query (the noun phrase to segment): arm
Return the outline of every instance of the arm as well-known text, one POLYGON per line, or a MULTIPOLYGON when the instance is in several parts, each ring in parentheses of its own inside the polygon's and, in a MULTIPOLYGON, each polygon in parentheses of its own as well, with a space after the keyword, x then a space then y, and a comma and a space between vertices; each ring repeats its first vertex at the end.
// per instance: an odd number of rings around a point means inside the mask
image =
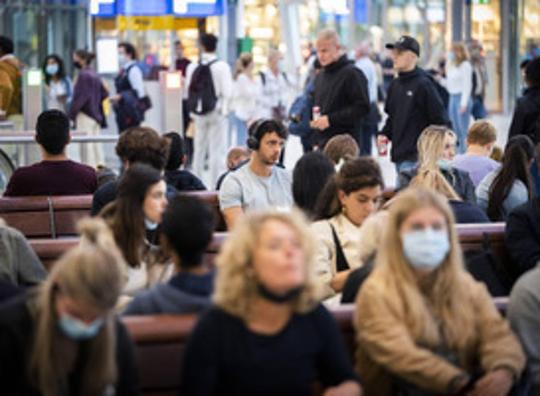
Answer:
POLYGON ((312 224, 311 228, 316 239, 316 247, 314 261, 314 269, 318 282, 321 286, 323 293, 322 298, 325 299, 332 296, 336 293, 334 288, 332 288, 331 283, 335 273, 332 269, 335 258, 335 249, 328 221, 320 221, 312 224))
POLYGON ((84 106, 90 97, 89 80, 90 77, 85 73, 81 72, 78 78, 74 88, 73 97, 69 112, 69 118, 74 121, 76 117, 81 110, 84 106))
POLYGON ((510 127, 509 132, 509 139, 515 136, 526 133, 525 117, 525 113, 523 107, 520 100, 518 100, 515 108, 510 127))
POLYGON ((540 241, 538 233, 536 232, 535 219, 527 213, 527 209, 531 206, 526 205, 511 212, 507 219, 505 238, 506 245, 512 258, 518 266, 518 271, 522 273, 535 267, 537 262, 540 261, 540 241))
POLYGON ((219 204, 227 225, 228 231, 232 229, 236 221, 243 213, 243 196, 240 181, 236 179, 234 173, 230 173, 225 179, 219 191, 219 204))
POLYGON ((461 66, 463 76, 462 77, 464 80, 463 87, 463 91, 461 92, 460 107, 463 108, 467 108, 469 102, 471 97, 472 87, 472 75, 473 71, 471 65, 467 60, 461 66))
POLYGON ((450 125, 447 109, 445 108, 441 98, 434 85, 436 83, 431 80, 426 80, 424 84, 423 83, 424 90, 422 90, 423 94, 421 97, 421 104, 422 108, 426 109, 426 114, 430 125, 450 125))
POLYGON ((393 374, 426 390, 441 393, 446 393, 452 381, 458 377, 467 373, 430 351, 417 345, 411 335, 402 318, 398 317, 395 310, 386 299, 384 290, 379 289, 373 281, 373 277, 368 279, 361 289, 356 305, 356 313, 354 319, 354 324, 357 330, 357 339, 359 347, 369 358, 393 374))
POLYGON ((138 65, 133 65, 130 69, 128 77, 131 86, 136 92, 139 99, 144 97, 145 93, 143 77, 142 71, 138 65))
POLYGON ((12 236, 15 247, 15 265, 17 269, 17 283, 22 286, 33 285, 40 283, 47 277, 47 272, 34 251, 29 244, 23 235, 18 232, 14 232, 12 236))
POLYGON ((352 70, 350 74, 350 78, 345 86, 345 90, 344 95, 350 105, 327 115, 329 120, 330 126, 336 126, 351 127, 351 125, 356 125, 355 120, 364 117, 369 113, 370 105, 368 91, 368 85, 367 80, 362 71, 355 67, 352 70))
POLYGON ((0 111, 8 112, 6 111, 10 103, 14 92, 14 88, 10 78, 7 73, 0 69, 0 111))
POLYGON ((387 97, 385 105, 384 110, 387 115, 386 121, 384 126, 380 134, 385 135, 391 142, 392 138, 392 120, 391 107, 392 95, 393 81, 388 88, 387 97))

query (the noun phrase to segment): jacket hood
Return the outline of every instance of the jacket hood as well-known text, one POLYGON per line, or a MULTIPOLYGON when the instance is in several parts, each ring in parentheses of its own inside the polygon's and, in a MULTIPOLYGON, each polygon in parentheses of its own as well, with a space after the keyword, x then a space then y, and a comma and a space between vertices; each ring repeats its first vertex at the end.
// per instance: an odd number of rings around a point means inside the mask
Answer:
POLYGON ((327 72, 333 73, 350 64, 353 64, 354 62, 348 59, 346 54, 344 54, 336 61, 324 67, 324 70, 327 72))
POLYGON ((15 55, 9 54, 2 57, 1 56, 0 61, 5 63, 8 64, 14 68, 19 69, 23 68, 22 67, 22 63, 14 56, 15 55))

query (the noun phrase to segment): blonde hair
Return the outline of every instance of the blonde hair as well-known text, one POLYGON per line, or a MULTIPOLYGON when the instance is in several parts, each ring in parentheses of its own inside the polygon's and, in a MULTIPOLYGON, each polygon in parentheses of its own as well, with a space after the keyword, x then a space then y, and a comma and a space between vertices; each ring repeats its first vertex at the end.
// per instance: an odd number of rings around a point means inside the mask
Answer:
POLYGON ((451 48, 455 55, 455 58, 453 62, 455 65, 459 65, 465 61, 469 61, 469 54, 467 49, 464 43, 462 42, 453 42, 451 48))
POLYGON ((493 124, 487 121, 483 120, 479 120, 474 122, 470 127, 468 131, 467 138, 467 142, 470 144, 477 144, 483 146, 495 142, 497 137, 497 133, 496 129, 493 124))
POLYGON ((456 140, 456 136, 448 127, 432 125, 424 129, 418 140, 417 144, 419 163, 417 174, 411 182, 411 186, 417 186, 432 189, 444 195, 447 199, 456 200, 461 200, 460 196, 457 194, 452 186, 446 179, 439 169, 438 161, 443 155, 445 143, 445 139, 449 137, 456 140))
POLYGON ((287 213, 275 210, 268 210, 259 212, 253 212, 243 216, 235 226, 231 234, 224 245, 221 252, 216 260, 218 271, 215 287, 214 302, 220 307, 231 314, 241 318, 247 320, 252 300, 257 293, 255 280, 252 274, 252 263, 254 252, 258 245, 262 227, 269 221, 273 220, 281 222, 295 231, 299 238, 305 255, 306 269, 306 281, 302 291, 293 303, 293 311, 300 313, 306 312, 314 308, 320 296, 314 277, 313 265, 315 250, 314 241, 305 219, 301 213, 297 210, 287 213))
POLYGON ((334 41, 335 43, 339 45, 340 41, 338 33, 333 29, 328 28, 323 30, 318 33, 317 37, 317 41, 334 41))
POLYGON ((68 375, 63 364, 61 351, 56 350, 55 340, 58 318, 55 305, 56 295, 60 293, 104 311, 108 311, 104 325, 96 337, 90 341, 88 359, 84 367, 84 374, 82 383, 83 395, 101 394, 107 385, 115 383, 117 379, 115 322, 113 309, 122 289, 126 264, 121 253, 115 243, 113 236, 103 220, 97 219, 88 219, 80 221, 78 227, 82 237, 79 245, 65 253, 54 266, 48 278, 40 288, 31 303, 31 310, 35 318, 36 328, 29 369, 30 378, 34 379, 36 388, 45 396, 55 396, 58 392, 59 379, 68 375))
MULTIPOLYGON (((375 269, 370 276, 370 281, 383 287, 387 298, 398 311, 406 312, 403 321, 416 343, 436 346, 442 341, 437 320, 442 322, 445 338, 450 348, 462 351, 469 349, 474 339, 475 329, 475 313, 472 304, 467 300, 469 295, 466 284, 463 280, 465 273, 462 260, 462 254, 454 226, 454 216, 446 200, 436 193, 425 189, 409 188, 398 195, 390 208, 382 245, 388 248, 378 250, 375 269), (450 245, 450 250, 440 267, 435 270, 427 298, 431 304, 427 303, 426 298, 420 289, 413 269, 404 256, 400 232, 402 224, 414 212, 427 207, 435 209, 444 216, 450 245)), ((464 361, 466 357, 460 356, 464 361)))
POLYGON ((333 163, 337 165, 341 160, 347 160, 352 159, 358 157, 359 153, 359 148, 357 142, 348 134, 341 134, 333 137, 328 141, 324 147, 323 152, 333 163))
POLYGON ((251 53, 245 52, 241 54, 240 55, 235 64, 234 79, 236 80, 241 73, 245 73, 247 69, 253 62, 253 57, 251 53))

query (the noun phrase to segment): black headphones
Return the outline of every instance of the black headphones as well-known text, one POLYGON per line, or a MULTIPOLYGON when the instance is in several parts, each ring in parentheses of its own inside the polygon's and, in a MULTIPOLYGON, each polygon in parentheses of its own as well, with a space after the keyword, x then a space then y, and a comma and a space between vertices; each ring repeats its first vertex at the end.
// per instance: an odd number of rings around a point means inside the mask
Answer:
POLYGON ((248 131, 247 146, 250 149, 255 151, 260 148, 260 141, 261 135, 263 128, 266 124, 271 123, 275 124, 276 130, 280 135, 283 130, 283 126, 278 121, 271 119, 267 119, 263 118, 256 121, 250 126, 248 131))

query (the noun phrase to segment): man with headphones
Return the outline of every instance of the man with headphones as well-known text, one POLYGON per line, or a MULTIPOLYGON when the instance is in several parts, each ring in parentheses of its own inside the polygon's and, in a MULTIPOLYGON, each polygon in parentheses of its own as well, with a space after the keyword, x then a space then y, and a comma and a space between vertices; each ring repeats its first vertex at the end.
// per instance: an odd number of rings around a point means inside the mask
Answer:
POLYGON ((220 208, 224 216, 228 229, 231 229, 235 222, 246 210, 261 209, 272 207, 289 208, 293 205, 292 190, 292 177, 288 171, 276 165, 279 159, 288 135, 286 128, 278 121, 271 119, 261 119, 251 125, 248 132, 247 146, 251 151, 250 159, 248 163, 226 176, 219 192, 220 208))

